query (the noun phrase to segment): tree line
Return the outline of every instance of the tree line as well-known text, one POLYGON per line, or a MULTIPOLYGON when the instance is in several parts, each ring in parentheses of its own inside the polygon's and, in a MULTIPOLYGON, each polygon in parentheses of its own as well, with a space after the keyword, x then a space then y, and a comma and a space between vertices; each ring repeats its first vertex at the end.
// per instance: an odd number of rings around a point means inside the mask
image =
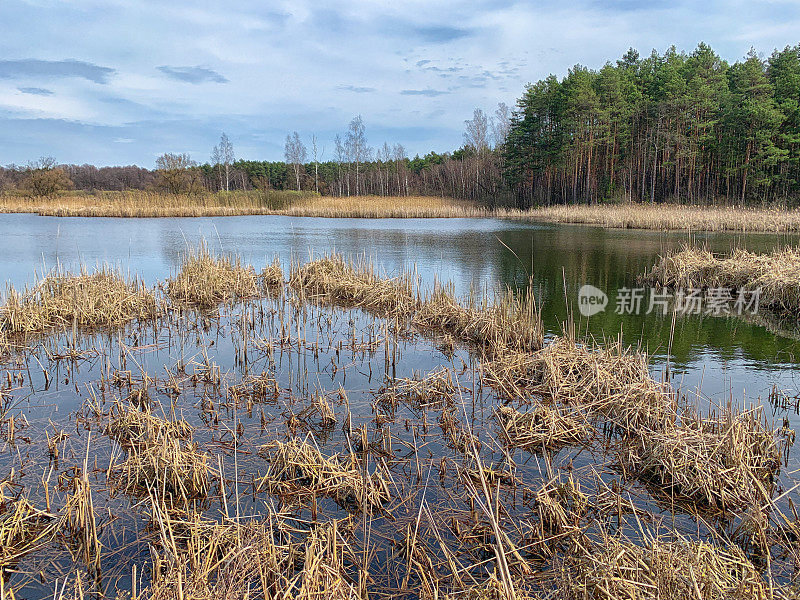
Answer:
POLYGON ((409 157, 402 144, 369 145, 365 121, 358 115, 327 145, 314 134, 304 139, 296 130, 286 135, 283 162, 237 159, 234 145, 224 132, 202 164, 186 154, 168 153, 159 157, 154 171, 134 166, 97 168, 91 165, 58 165, 50 157, 25 166, 0 168, 0 189, 16 188, 40 196, 66 189, 93 190, 158 190, 179 194, 257 189, 297 189, 338 196, 440 195, 492 204, 515 204, 522 208, 545 204, 630 200, 648 202, 796 203, 800 195, 800 45, 775 51, 765 60, 752 50, 743 60, 729 64, 704 43, 689 54, 672 49, 642 57, 632 48, 620 59, 594 71, 578 64, 560 79, 554 75, 527 86, 513 110, 501 102, 489 115, 479 108, 464 123, 464 145, 456 151, 409 157))
POLYGON ((800 45, 775 51, 765 61, 752 49, 744 60, 729 64, 704 43, 689 54, 671 49, 642 58, 633 48, 614 64, 608 63, 597 71, 577 65, 561 80, 553 75, 528 86, 515 109, 502 157, 504 180, 514 191, 519 205, 590 202, 617 199, 657 202, 668 200, 687 202, 795 202, 800 190, 800 45))

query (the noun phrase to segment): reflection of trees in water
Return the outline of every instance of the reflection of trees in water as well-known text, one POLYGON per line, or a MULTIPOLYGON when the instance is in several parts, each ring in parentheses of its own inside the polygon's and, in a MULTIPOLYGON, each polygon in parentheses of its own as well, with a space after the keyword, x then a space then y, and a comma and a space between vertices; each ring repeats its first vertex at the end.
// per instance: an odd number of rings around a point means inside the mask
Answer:
MULTIPOLYGON (((685 242, 686 234, 611 230, 574 227, 555 227, 537 231, 509 230, 499 234, 500 240, 514 252, 499 245, 496 275, 501 282, 519 289, 525 287, 530 264, 534 264, 534 283, 546 330, 550 333, 559 333, 568 317, 567 299, 581 331, 598 338, 617 335, 622 330, 626 343, 639 344, 652 355, 661 356, 666 354, 671 332, 671 315, 616 315, 616 291, 624 287, 636 287, 639 276, 653 266, 658 255, 685 242), (577 291, 587 282, 607 292, 610 299, 605 311, 591 317, 588 322, 577 312, 577 291)), ((787 328, 787 322, 776 322, 767 315, 747 319, 678 315, 672 345, 673 361, 685 365, 693 362, 709 348, 724 360, 739 358, 762 362, 800 362, 798 339, 800 333, 787 328)), ((702 240, 714 251, 725 252, 734 246, 743 246, 763 253, 788 242, 778 236, 718 234, 703 236, 702 240)), ((645 297, 642 310, 647 311, 647 301, 645 297)))

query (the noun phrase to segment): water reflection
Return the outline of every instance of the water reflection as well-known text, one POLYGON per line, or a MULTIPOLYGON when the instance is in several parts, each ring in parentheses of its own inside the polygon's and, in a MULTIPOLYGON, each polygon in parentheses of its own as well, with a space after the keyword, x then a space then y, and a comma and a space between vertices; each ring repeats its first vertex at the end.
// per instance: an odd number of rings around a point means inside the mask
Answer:
MULTIPOLYGON (((205 240, 215 249, 236 253, 257 266, 277 255, 287 267, 292 259, 306 260, 310 252, 338 251, 348 255, 367 254, 389 275, 414 264, 428 285, 437 277, 453 281, 458 292, 503 285, 525 290, 531 273, 548 334, 557 334, 570 313, 576 314, 576 291, 586 282, 608 292, 610 300, 606 311, 578 323, 579 329, 600 339, 623 332, 626 343, 639 344, 653 354, 657 365, 666 362, 672 319, 661 315, 618 315, 614 311, 617 288, 635 286, 639 275, 652 265, 658 254, 687 242, 687 234, 528 224, 488 219, 434 219, 376 220, 297 218, 275 216, 186 219, 49 218, 32 215, 1 215, 0 220, 0 272, 5 281, 19 287, 32 281, 34 271, 60 264, 70 268, 101 263, 117 264, 151 283, 175 271, 186 248, 205 240)), ((795 389, 794 374, 800 359, 796 332, 775 333, 775 327, 765 322, 703 316, 690 316, 677 319, 671 344, 671 363, 687 385, 700 385, 708 394, 763 395, 773 386, 795 389)), ((693 234, 692 239, 720 252, 740 245, 756 251, 767 251, 798 239, 775 234, 693 234)))

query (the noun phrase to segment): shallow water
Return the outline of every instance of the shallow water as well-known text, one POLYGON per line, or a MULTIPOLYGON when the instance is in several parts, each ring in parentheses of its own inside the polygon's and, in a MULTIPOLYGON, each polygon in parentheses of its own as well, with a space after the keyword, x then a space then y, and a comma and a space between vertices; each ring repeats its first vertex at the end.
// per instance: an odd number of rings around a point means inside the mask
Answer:
MULTIPOLYGON (((722 404, 731 398, 740 405, 764 399, 775 386, 791 397, 799 394, 800 336, 784 325, 782 330, 743 319, 708 316, 677 316, 672 337, 672 316, 615 314, 615 301, 618 289, 638 286, 637 279, 662 252, 686 242, 686 233, 615 231, 570 226, 534 225, 487 219, 360 220, 275 217, 164 219, 49 218, 30 215, 0 215, 0 277, 18 288, 34 282, 34 274, 61 264, 66 270, 103 264, 117 265, 155 285, 177 271, 184 252, 204 240, 213 250, 235 253, 258 269, 277 255, 287 271, 289 263, 334 250, 348 256, 367 255, 386 276, 415 267, 426 288, 436 280, 452 281, 458 293, 509 286, 525 292, 531 279, 548 337, 558 335, 571 313, 577 330, 600 339, 623 335, 624 341, 649 351, 654 373, 662 373, 669 362, 674 383, 685 390, 700 389, 704 403, 722 404), (587 283, 609 293, 607 310, 588 319, 579 316, 576 291, 587 283)), ((163 383, 182 357, 190 359, 182 396, 174 405, 198 430, 197 439, 209 453, 219 449, 224 472, 258 473, 264 463, 250 453, 235 467, 230 449, 235 422, 242 421, 249 449, 286 434, 286 420, 309 395, 327 392, 333 402, 340 387, 347 391, 348 405, 335 402, 336 430, 317 434, 327 453, 347 450, 341 427, 346 411, 351 413, 354 428, 375 421, 374 397, 385 376, 408 377, 443 365, 453 367, 471 398, 472 414, 463 416, 479 433, 487 460, 500 462, 504 455, 493 443, 489 421, 494 399, 472 385, 474 362, 468 348, 459 348, 451 358, 431 339, 399 340, 391 356, 381 340, 391 336, 383 321, 353 310, 281 307, 281 300, 267 301, 225 309, 221 318, 204 319, 195 314, 172 317, 184 333, 178 341, 170 324, 128 328, 122 336, 101 334, 79 341, 80 348, 106 348, 109 362, 90 354, 78 362, 47 361, 47 353, 68 346, 69 335, 45 340, 35 354, 56 375, 48 389, 31 359, 26 362, 26 384, 14 394, 28 423, 18 435, 32 440, 0 455, 0 480, 16 460, 26 464, 25 484, 34 489, 50 463, 41 431, 67 430, 70 461, 86 452, 87 435, 76 412, 94 397, 105 408, 125 390, 99 386, 100 377, 114 370, 156 374, 155 395, 168 409, 171 403, 163 383), (282 391, 280 399, 249 414, 225 412, 215 424, 205 401, 224 397, 226 387, 259 370, 274 373, 282 391), (251 355, 244 365, 237 349, 243 330, 274 345, 251 355), (204 352, 221 370, 223 382, 212 384, 203 381, 204 352), (285 325, 292 340, 284 346, 274 344, 285 325), (241 314, 250 315, 256 326, 242 326, 241 314)), ((425 456, 408 458, 393 474, 418 480, 403 491, 445 505, 448 493, 415 487, 435 478, 439 457, 458 454, 445 448, 434 418, 423 433, 414 427, 421 414, 405 407, 393 416, 391 431, 401 445, 424 440, 425 456)), ((145 525, 122 495, 102 495, 102 503, 126 525, 114 532, 113 519, 106 519, 104 543, 119 545, 121 556, 104 557, 104 570, 124 583, 129 562, 146 562, 149 550, 138 539, 145 525)), ((694 235, 716 252, 739 246, 766 252, 797 239, 771 235, 694 235)), ((518 452, 519 474, 527 483, 547 477, 552 465, 518 452)), ((90 455, 98 466, 93 476, 99 483, 115 447, 94 432, 90 455)), ((598 459, 587 453, 565 450, 552 457, 554 464, 590 468, 598 459)), ((28 585, 28 597, 52 596, 52 581, 28 585)), ((263 497, 242 498, 237 510, 256 514, 263 497)), ((776 417, 787 417, 795 428, 800 422, 795 411, 773 410, 776 417)), ((662 510, 640 490, 642 506, 662 510)), ((797 468, 798 452, 794 449, 786 472, 797 468)), ((32 556, 24 566, 30 571, 42 559, 32 556)), ((336 514, 344 512, 330 501, 324 509, 336 514)), ((513 510, 525 511, 511 492, 513 510)), ((697 525, 687 520, 680 526, 690 532, 697 525)), ((608 484, 614 474, 603 473, 601 479, 608 484)))

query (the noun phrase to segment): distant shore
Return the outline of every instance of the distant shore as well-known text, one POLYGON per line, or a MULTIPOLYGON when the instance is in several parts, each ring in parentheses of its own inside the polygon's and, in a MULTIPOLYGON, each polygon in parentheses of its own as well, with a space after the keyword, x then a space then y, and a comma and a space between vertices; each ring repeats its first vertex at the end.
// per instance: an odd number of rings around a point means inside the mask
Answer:
POLYGON ((144 218, 163 217, 204 217, 272 215, 342 218, 483 218, 490 217, 528 222, 573 224, 618 229, 795 233, 800 232, 800 209, 746 208, 665 204, 654 205, 633 203, 582 205, 562 205, 521 210, 502 208, 488 208, 474 202, 438 196, 358 196, 344 197, 322 196, 307 192, 285 191, 213 193, 185 196, 133 191, 127 192, 69 193, 50 198, 30 198, 13 195, 0 195, 0 213, 32 213, 44 216, 144 218))

